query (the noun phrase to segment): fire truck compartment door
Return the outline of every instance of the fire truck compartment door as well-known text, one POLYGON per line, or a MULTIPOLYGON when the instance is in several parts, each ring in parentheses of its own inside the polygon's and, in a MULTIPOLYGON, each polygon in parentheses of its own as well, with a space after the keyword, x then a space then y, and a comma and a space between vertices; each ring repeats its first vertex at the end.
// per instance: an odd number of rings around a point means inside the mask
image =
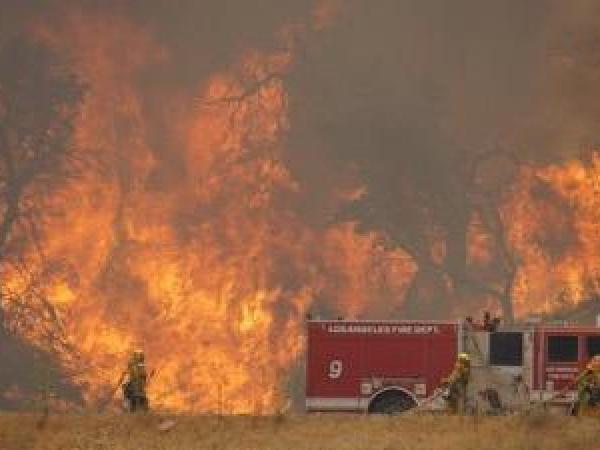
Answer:
POLYGON ((351 335, 342 335, 344 336, 323 337, 320 342, 311 349, 313 356, 309 361, 308 374, 310 381, 307 394, 311 396, 334 398, 356 398, 357 402, 360 395, 360 382, 361 376, 360 371, 363 355, 363 344, 361 339, 351 335))

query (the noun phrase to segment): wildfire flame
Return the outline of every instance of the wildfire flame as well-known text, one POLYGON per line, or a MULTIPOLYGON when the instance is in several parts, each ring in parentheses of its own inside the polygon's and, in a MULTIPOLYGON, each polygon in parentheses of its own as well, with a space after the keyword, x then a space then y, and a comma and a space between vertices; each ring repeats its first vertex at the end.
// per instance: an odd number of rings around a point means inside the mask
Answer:
POLYGON ((600 154, 594 153, 588 165, 581 161, 571 161, 538 169, 525 168, 506 208, 506 215, 514 219, 508 227, 510 242, 520 257, 520 268, 517 275, 513 297, 517 313, 521 315, 537 312, 547 312, 574 305, 598 293, 600 254, 598 243, 600 235, 600 154))
MULTIPOLYGON (((386 250, 374 250, 376 236, 361 236, 349 225, 318 231, 306 226, 288 204, 301 189, 282 160, 282 146, 289 127, 288 96, 283 79, 293 66, 295 46, 304 33, 321 31, 332 22, 333 8, 320 7, 309 26, 286 26, 279 36, 289 45, 274 53, 248 51, 231 70, 214 75, 187 98, 175 97, 186 106, 167 110, 171 146, 167 155, 151 145, 149 122, 138 77, 142 71, 169 60, 168 51, 156 43, 149 31, 118 17, 68 12, 57 25, 37 25, 35 36, 55 51, 65 53, 88 90, 74 128, 74 144, 83 159, 94 161, 91 168, 57 194, 44 227, 42 258, 34 252, 26 256, 32 273, 40 274, 52 267, 61 267, 56 276, 44 278, 43 293, 55 309, 69 349, 56 349, 76 383, 83 388, 88 404, 101 404, 110 393, 132 348, 144 347, 155 374, 150 384, 151 402, 158 407, 177 410, 268 413, 285 405, 281 385, 303 348, 302 333, 304 317, 317 294, 327 292, 336 310, 358 315, 368 302, 370 286, 367 277, 374 260, 384 258, 386 250), (344 288, 329 280, 329 276, 344 283, 344 288)), ((17 296, 29 285, 21 273, 9 274, 7 288, 17 296)), ((384 263, 392 278, 401 270, 410 271, 410 262, 384 263)), ((33 328, 20 331, 39 346, 47 345, 33 328)), ((403 277, 389 288, 402 292, 409 277, 403 277)))

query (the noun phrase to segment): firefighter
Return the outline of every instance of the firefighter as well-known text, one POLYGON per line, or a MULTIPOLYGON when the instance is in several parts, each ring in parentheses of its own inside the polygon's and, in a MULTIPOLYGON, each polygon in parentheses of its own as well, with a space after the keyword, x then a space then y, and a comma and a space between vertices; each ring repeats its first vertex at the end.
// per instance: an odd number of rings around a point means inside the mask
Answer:
POLYGON ((145 366, 145 356, 143 350, 135 350, 132 354, 129 360, 125 374, 125 381, 123 385, 123 393, 129 412, 148 411, 148 402, 146 394, 147 373, 145 366))
POLYGON ((600 415, 600 355, 596 355, 591 359, 586 367, 578 376, 575 381, 577 392, 577 397, 574 408, 575 415, 580 416, 596 416, 600 415))
POLYGON ((464 353, 460 353, 458 357, 453 370, 448 377, 444 378, 442 382, 442 386, 447 388, 447 393, 445 397, 446 403, 449 411, 454 414, 464 414, 467 394, 467 388, 470 377, 470 359, 468 354, 464 353))

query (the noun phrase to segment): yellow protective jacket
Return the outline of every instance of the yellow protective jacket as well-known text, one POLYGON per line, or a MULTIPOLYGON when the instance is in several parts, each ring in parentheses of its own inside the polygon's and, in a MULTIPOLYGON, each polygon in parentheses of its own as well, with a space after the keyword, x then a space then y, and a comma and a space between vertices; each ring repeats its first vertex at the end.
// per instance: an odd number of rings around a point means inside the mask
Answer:
POLYGON ((464 388, 468 384, 470 377, 470 364, 459 361, 457 361, 452 372, 442 381, 451 387, 455 386, 459 386, 464 388))
POLYGON ((578 375, 575 381, 575 384, 578 392, 581 396, 585 391, 589 391, 593 389, 600 389, 600 369, 590 369, 588 368, 578 375))
POLYGON ((146 392, 147 375, 145 365, 143 361, 138 361, 133 359, 129 361, 127 369, 127 379, 126 384, 128 385, 129 395, 137 397, 143 397, 146 395, 145 390, 146 392))

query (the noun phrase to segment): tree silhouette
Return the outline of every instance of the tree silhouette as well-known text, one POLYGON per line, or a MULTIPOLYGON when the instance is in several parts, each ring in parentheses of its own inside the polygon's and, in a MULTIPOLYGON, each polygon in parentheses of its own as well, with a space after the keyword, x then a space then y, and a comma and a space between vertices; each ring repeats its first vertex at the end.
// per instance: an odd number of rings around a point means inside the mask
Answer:
POLYGON ((34 376, 22 376, 30 368, 44 366, 44 371, 51 366, 49 358, 23 342, 18 336, 18 332, 34 326, 50 340, 62 345, 66 342, 62 335, 55 310, 38 288, 41 278, 32 275, 22 255, 28 251, 41 251, 37 246, 45 214, 49 212, 48 199, 58 188, 75 175, 79 162, 70 144, 72 124, 83 89, 74 76, 67 71, 58 58, 42 46, 21 37, 0 46, 0 276, 4 280, 0 285, 0 352, 15 363, 0 372, 0 392, 15 382, 22 381, 22 390, 31 390, 34 376), (13 293, 6 278, 8 273, 22 277, 25 288, 13 293))

